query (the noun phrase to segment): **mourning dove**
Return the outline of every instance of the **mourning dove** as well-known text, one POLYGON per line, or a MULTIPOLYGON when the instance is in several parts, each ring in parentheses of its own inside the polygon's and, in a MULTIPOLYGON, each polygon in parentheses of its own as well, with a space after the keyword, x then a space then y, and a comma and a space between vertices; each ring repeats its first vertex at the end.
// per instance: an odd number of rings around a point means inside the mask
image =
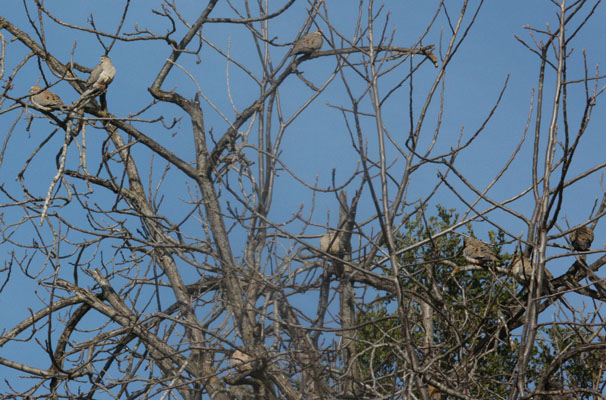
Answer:
POLYGON ((253 368, 250 363, 251 359, 248 355, 236 349, 231 356, 231 363, 234 368, 240 372, 245 372, 249 371, 253 368))
POLYGON ((533 267, 531 261, 526 257, 522 255, 518 254, 514 256, 511 262, 511 271, 514 276, 519 282, 524 283, 529 281, 533 273, 533 267))
POLYGON ((105 56, 100 56, 100 62, 91 72, 86 84, 86 89, 79 98, 74 108, 82 108, 91 101, 93 97, 100 95, 101 99, 101 105, 103 110, 107 110, 107 105, 105 99, 105 93, 109 85, 113 80, 116 73, 116 69, 113 65, 109 57, 105 56))
POLYGON ((45 110, 56 110, 65 107, 64 103, 59 96, 49 90, 42 90, 42 88, 36 85, 35 85, 30 88, 31 102, 35 105, 45 110))
POLYGON ((589 249, 594 239, 594 234, 592 229, 586 226, 583 226, 570 233, 570 239, 575 250, 580 251, 585 251, 589 249))
MULTIPOLYGON (((513 258, 511 262, 511 272, 518 281, 523 284, 527 284, 530 280, 534 272, 534 268, 532 263, 530 259, 520 254, 516 254, 513 258)), ((544 272, 544 277, 550 282, 554 277, 545 267, 544 272)))
POLYGON ((320 244, 320 251, 327 252, 334 255, 338 254, 340 252, 341 244, 340 236, 335 231, 330 231, 321 237, 320 244))
POLYGON ((87 89, 98 89, 106 92, 108 86, 113 80, 116 73, 116 69, 113 65, 109 57, 105 56, 100 56, 100 64, 95 67, 92 71, 87 81, 87 89))
POLYGON ((479 265, 489 261, 498 262, 499 260, 496 256, 491 248, 485 243, 479 240, 472 237, 469 237, 464 240, 463 255, 467 261, 473 264, 479 265))
POLYGON ((293 48, 293 55, 304 54, 310 54, 315 51, 320 49, 323 43, 322 33, 319 29, 314 32, 306 35, 299 39, 295 44, 293 48))

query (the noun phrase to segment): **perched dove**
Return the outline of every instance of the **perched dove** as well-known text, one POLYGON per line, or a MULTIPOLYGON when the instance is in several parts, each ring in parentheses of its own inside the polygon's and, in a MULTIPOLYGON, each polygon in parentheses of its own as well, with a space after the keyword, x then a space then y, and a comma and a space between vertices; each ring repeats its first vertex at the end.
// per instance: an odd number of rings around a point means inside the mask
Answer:
POLYGON ((519 254, 514 256, 511 262, 511 271, 517 280, 522 283, 529 281, 533 273, 533 269, 531 261, 526 257, 519 254))
POLYGON ((33 104, 43 109, 48 110, 56 110, 66 106, 59 96, 49 90, 42 90, 42 88, 36 85, 35 85, 30 88, 31 100, 33 104))
POLYGON ((232 365, 237 371, 242 372, 250 371, 252 367, 250 363, 251 359, 248 355, 236 349, 231 356, 231 361, 232 365))
MULTIPOLYGON (((519 283, 525 284, 529 282, 533 273, 534 273, 532 263, 529 258, 516 253, 511 262, 511 271, 514 276, 519 283)), ((549 281, 553 279, 553 275, 545 268, 544 271, 544 277, 549 281)))
POLYGON ((335 231, 330 231, 322 236, 320 242, 320 251, 327 252, 334 255, 340 253, 341 242, 340 237, 335 231))
POLYGON ((100 56, 100 64, 95 67, 92 71, 87 81, 87 89, 99 89, 103 91, 107 90, 108 85, 112 82, 116 73, 116 69, 113 65, 109 57, 105 56, 100 56))
POLYGON ((589 249, 594 239, 594 234, 591 228, 583 226, 570 233, 570 239, 574 248, 578 251, 585 251, 589 249))
POLYGON ((485 263, 489 261, 498 262, 499 260, 496 256, 491 248, 485 243, 479 240, 472 237, 469 237, 464 240, 463 255, 467 261, 473 264, 480 265, 485 263))
POLYGON ((310 54, 315 51, 320 49, 323 43, 322 33, 319 29, 314 32, 304 36, 296 42, 293 48, 293 55, 304 54, 310 54))

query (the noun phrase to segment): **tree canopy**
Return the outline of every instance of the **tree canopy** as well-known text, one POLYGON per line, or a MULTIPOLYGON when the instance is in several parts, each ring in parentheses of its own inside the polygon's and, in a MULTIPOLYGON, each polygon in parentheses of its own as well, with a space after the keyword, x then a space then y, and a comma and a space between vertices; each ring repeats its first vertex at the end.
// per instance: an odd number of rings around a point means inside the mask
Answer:
POLYGON ((517 2, 451 1, 356 2, 299 1, 103 2, 23 0, 0 15, 0 114, 6 134, 0 151, 3 265, 0 271, 0 308, 3 314, 0 365, 2 398, 253 399, 604 399, 606 347, 602 302, 606 297, 602 268, 606 261, 601 220, 606 211, 601 100, 606 80, 599 69, 605 12, 599 0, 517 2))

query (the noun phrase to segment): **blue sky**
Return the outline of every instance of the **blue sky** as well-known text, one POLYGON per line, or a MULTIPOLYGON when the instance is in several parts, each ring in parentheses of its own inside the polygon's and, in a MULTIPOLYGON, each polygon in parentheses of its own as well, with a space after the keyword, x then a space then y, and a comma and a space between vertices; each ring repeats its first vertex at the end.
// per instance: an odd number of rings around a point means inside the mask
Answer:
MULTIPOLYGON (((458 167, 477 188, 484 188, 508 160, 522 136, 538 74, 538 58, 519 43, 514 34, 531 44, 532 40, 524 26, 529 25, 542 29, 557 22, 551 1, 486 1, 474 26, 449 67, 445 83, 445 98, 440 137, 436 146, 439 151, 446 151, 453 145, 462 129, 464 138, 469 138, 486 118, 508 76, 508 86, 500 106, 481 136, 458 160, 458 167)), ((341 112, 332 106, 350 107, 338 76, 286 131, 280 156, 287 166, 308 183, 328 188, 331 183, 331 169, 336 169, 336 183, 344 183, 358 165, 359 156, 352 148, 341 112)), ((109 53, 118 71, 107 96, 110 112, 123 118, 151 103, 152 98, 147 89, 170 53, 165 42, 117 42, 109 53)), ((200 64, 193 55, 183 55, 178 62, 192 74, 208 98, 231 120, 237 115, 229 103, 228 86, 236 106, 240 111, 258 96, 258 87, 244 74, 208 48, 202 51, 200 64)), ((93 34, 66 29, 45 18, 47 45, 50 52, 63 62, 67 62, 74 48, 74 62, 93 68, 104 51, 93 34)), ((437 1, 393 1, 385 3, 389 10, 388 31, 394 30, 394 46, 410 47, 432 18, 437 1)), ((66 0, 59 3, 47 2, 46 7, 67 23, 86 27, 91 13, 98 29, 114 32, 121 15, 123 2, 111 0, 101 2, 66 0)), ((135 123, 138 128, 186 160, 194 161, 189 122, 182 112, 172 105, 158 105, 140 117, 153 120, 163 114, 168 124, 173 118, 183 118, 170 131, 147 123, 135 123)), ((36 119, 28 133, 23 119, 16 126, 2 165, 2 182, 9 191, 19 191, 15 175, 23 166, 23 154, 29 154, 52 129, 45 119, 36 119)), ((570 46, 574 51, 568 67, 570 79, 578 79, 583 69, 582 51, 586 52, 590 76, 606 56, 603 40, 606 35, 604 7, 599 7, 595 15, 570 46)), ((259 74, 260 68, 256 51, 245 28, 240 25, 208 24, 203 31, 204 37, 259 74)), ((559 224, 565 226, 564 216, 572 225, 583 222, 601 192, 600 183, 602 176, 599 172, 573 187, 565 197, 559 224)), ((303 202, 305 215, 311 207, 312 193, 282 170, 277 181, 272 216, 278 221, 288 220, 303 202)), ((569 177, 604 160, 604 108, 599 99, 591 123, 580 147, 569 177)), ((520 154, 504 177, 489 193, 495 200, 505 200, 529 185, 533 134, 530 130, 520 154)), ((277 64, 304 22, 306 3, 300 1, 284 15, 269 24, 271 34, 282 47, 271 48, 273 61, 277 64)), ((59 132, 44 153, 35 159, 26 176, 38 191, 36 195, 43 197, 55 172, 54 156, 64 139, 59 132)), ((410 127, 407 84, 385 104, 384 115, 388 130, 403 142, 410 127)), ((151 13, 151 7, 158 9, 159 1, 132 2, 122 33, 134 31, 134 25, 162 33, 170 28, 165 20, 151 13)), ((0 311, 8 323, 21 320, 31 304, 5 301, 35 289, 30 280, 13 279, 0 298, 0 311)), ((176 221, 187 211, 178 205, 186 198, 186 186, 180 174, 171 172, 164 186, 164 211, 176 221)), ((280 90, 284 113, 287 119, 312 93, 297 77, 291 76, 280 90)), ((300 64, 299 70, 318 87, 333 73, 336 63, 334 58, 323 57, 300 64)), ((345 34, 353 33, 357 9, 344 7, 342 3, 328 2, 331 24, 345 34)), ((422 168, 415 176, 409 192, 409 202, 425 196, 433 187, 439 167, 430 165, 422 168)), ((430 63, 425 63, 414 77, 415 90, 413 111, 417 117, 426 92, 438 72, 430 63)), ((324 224, 330 209, 330 223, 335 224, 339 212, 334 193, 317 194, 313 223, 324 224)), ((12 95, 25 95, 40 76, 37 63, 31 59, 16 78, 12 95)), ((192 99, 197 89, 190 78, 179 69, 174 69, 164 86, 192 99)), ((442 14, 423 41, 424 45, 435 44, 437 53, 449 37, 447 21, 442 14)), ((35 33, 27 22, 22 4, 3 10, 4 17, 34 37, 35 33)), ((207 104, 203 104, 206 125, 218 138, 228 124, 207 104)), ((11 71, 27 52, 17 41, 7 44, 7 74, 11 71)), ((570 90, 571 118, 578 124, 580 110, 584 107, 581 84, 570 90)), ((203 2, 177 1, 183 16, 192 22, 204 6, 203 2)), ((90 147, 89 164, 95 165, 104 136, 89 128, 90 147)), ((364 126, 371 157, 377 158, 376 127, 369 118, 364 126)), ((523 225, 503 213, 493 213, 495 220, 517 235, 524 229, 523 225)), ((441 189, 433 201, 464 212, 464 208, 447 190, 441 189)), ((423 129, 422 141, 431 139, 438 111, 435 100, 423 129)), ((61 83, 53 89, 67 104, 77 99, 77 93, 67 84, 61 83)), ((408 71, 407 63, 391 73, 381 86, 384 93, 408 71)), ((533 198, 527 196, 512 207, 530 217, 533 198)), ((362 221, 375 213, 366 196, 357 214, 362 221)), ((594 248, 604 248, 606 228, 598 223, 594 248)), ((149 150, 136 145, 132 151, 141 162, 149 162, 149 150)), ((33 228, 20 230, 15 237, 24 242, 31 241, 33 228)), ((210 17, 235 16, 224 3, 210 17)), ((551 77, 546 87, 546 114, 553 94, 553 81, 551 77)), ((164 164, 157 161, 151 183, 157 183, 164 164)), ((17 113, 2 114, 5 128, 11 125, 17 113)), ((79 215, 75 205, 60 211, 71 218, 79 215)), ((318 240, 311 237, 325 231, 319 228, 306 231, 312 244, 318 240)), ((23 215, 5 214, 5 222, 17 222, 23 215)), ((489 226, 481 224, 475 232, 484 239, 489 226)), ((70 152, 69 165, 77 166, 77 155, 73 147, 70 152)), ((394 167, 395 176, 400 176, 403 165, 400 157, 394 167)), ((236 247, 244 240, 243 232, 233 233, 236 247)), ((364 90, 361 82, 352 78, 357 92, 364 90)), ((565 270, 559 264, 555 263, 554 276, 565 270)), ((346 188, 351 196, 357 187, 353 184, 346 188)), ((94 201, 111 202, 111 198, 98 197, 94 201)), ((451 18, 457 18, 457 9, 451 7, 451 18)), ((178 39, 184 30, 180 28, 173 37, 178 39)), ((363 102, 361 106, 370 111, 368 102, 363 102)), ((388 155, 394 159, 395 151, 391 148, 388 155)), ((10 251, 10 245, 3 244, 5 251, 10 251)), ((36 268, 43 269, 41 259, 36 268)), ((0 381, 0 392, 6 389, 0 381)), ((327 31, 325 23, 318 23, 327 31)))

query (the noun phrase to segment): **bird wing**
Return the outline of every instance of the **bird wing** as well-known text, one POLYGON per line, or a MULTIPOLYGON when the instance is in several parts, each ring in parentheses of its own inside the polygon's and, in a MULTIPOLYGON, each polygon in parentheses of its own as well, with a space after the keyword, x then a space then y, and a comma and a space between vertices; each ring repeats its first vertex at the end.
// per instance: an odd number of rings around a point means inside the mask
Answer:
POLYGON ((59 96, 54 93, 50 91, 46 90, 41 95, 43 96, 44 100, 47 105, 64 105, 64 103, 59 96))
POLYGON ((474 238, 469 238, 464 249, 464 255, 470 258, 480 261, 498 261, 498 258, 494 254, 491 248, 485 243, 481 241, 474 238))
POLYGON ((296 42, 293 50, 294 54, 298 54, 312 51, 320 47, 322 43, 322 37, 314 33, 306 35, 296 42), (319 41, 319 46, 317 45, 319 41), (319 38, 316 37, 319 36, 319 38))
POLYGON ((482 242, 481 244, 480 251, 482 253, 482 257, 484 260, 491 261, 495 261, 495 262, 499 261, 498 257, 494 254, 493 250, 486 244, 482 242))
POLYGON ((87 86, 89 87, 95 84, 99 79, 103 70, 103 66, 99 64, 92 70, 90 75, 87 81, 87 86))
POLYGON ((54 108, 59 108, 65 105, 63 101, 61 100, 59 96, 48 90, 45 90, 31 97, 33 103, 38 106, 46 109, 47 108, 53 109, 54 108))
POLYGON ((100 80, 103 84, 108 85, 113 81, 116 71, 115 67, 112 66, 114 65, 108 65, 104 67, 100 76, 100 80))
POLYGON ((588 227, 584 226, 577 229, 570 233, 570 239, 574 248, 579 251, 585 251, 589 249, 594 239, 594 234, 592 229, 588 227))
POLYGON ((295 45, 293 49, 294 54, 298 54, 304 51, 303 49, 304 47, 304 39, 306 38, 303 38, 301 39, 295 43, 295 45))

